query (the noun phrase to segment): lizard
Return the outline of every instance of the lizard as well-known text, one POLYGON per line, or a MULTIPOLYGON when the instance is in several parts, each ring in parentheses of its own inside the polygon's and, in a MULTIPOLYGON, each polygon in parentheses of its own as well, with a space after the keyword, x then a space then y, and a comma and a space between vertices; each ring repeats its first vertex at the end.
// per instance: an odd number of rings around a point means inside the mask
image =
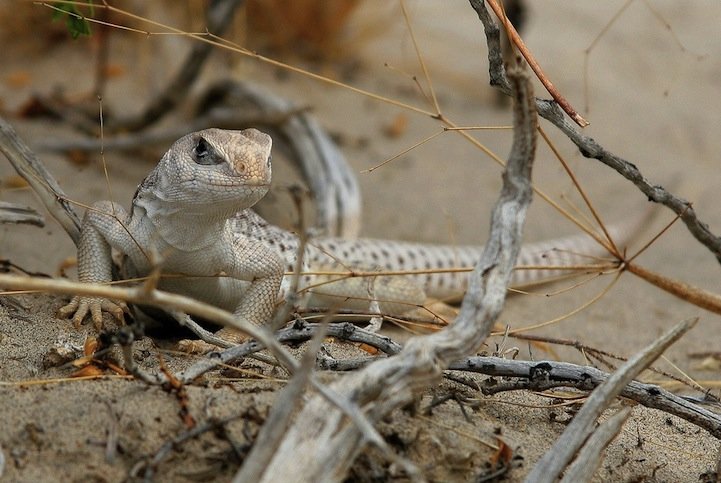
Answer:
MULTIPOLYGON (((190 296, 231 311, 237 316, 259 325, 269 322, 279 298, 287 296, 300 242, 297 235, 272 225, 251 209, 268 192, 272 174, 270 136, 252 128, 241 131, 210 129, 193 132, 177 140, 138 187, 128 213, 118 203, 106 201, 95 203, 84 216, 78 248, 78 274, 80 281, 102 283, 112 281, 112 248, 124 255, 123 274, 128 277, 141 277, 150 274, 159 259, 162 272, 185 275, 161 278, 157 288, 190 296)), ((427 297, 442 298, 463 292, 468 274, 444 270, 460 266, 472 267, 480 257, 482 246, 448 246, 387 240, 314 237, 306 244, 299 287, 306 295, 302 302, 311 306, 336 307, 340 299, 346 307, 368 307, 369 295, 379 300, 382 313, 399 314, 422 305, 427 297), (327 275, 328 271, 372 272, 368 278, 327 275), (382 275, 384 270, 417 272, 403 277, 382 275)), ((588 257, 608 256, 608 251, 589 236, 585 234, 523 246, 518 264, 554 266, 588 261, 588 257)), ((108 312, 121 321, 127 308, 122 302, 75 295, 69 303, 59 309, 59 316, 72 318, 77 327, 89 314, 98 329, 102 326, 102 312, 108 312)), ((514 283, 535 282, 542 274, 534 271, 516 271, 514 283)), ((230 341, 242 341, 242 336, 231 329, 221 329, 218 335, 230 341)), ((620 236, 625 228, 613 227, 608 229, 612 237, 620 236)))

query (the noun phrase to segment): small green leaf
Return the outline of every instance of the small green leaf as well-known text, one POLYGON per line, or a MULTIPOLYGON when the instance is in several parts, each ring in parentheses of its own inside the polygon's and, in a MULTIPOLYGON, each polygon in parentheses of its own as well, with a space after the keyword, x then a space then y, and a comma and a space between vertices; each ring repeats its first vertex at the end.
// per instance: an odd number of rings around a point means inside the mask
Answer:
MULTIPOLYGON (((88 36, 91 34, 90 25, 85 17, 75 4, 71 3, 59 3, 53 12, 51 20, 56 21, 66 15, 66 25, 71 36, 75 39, 82 35, 88 36)), ((92 4, 90 8, 92 10, 92 4)))

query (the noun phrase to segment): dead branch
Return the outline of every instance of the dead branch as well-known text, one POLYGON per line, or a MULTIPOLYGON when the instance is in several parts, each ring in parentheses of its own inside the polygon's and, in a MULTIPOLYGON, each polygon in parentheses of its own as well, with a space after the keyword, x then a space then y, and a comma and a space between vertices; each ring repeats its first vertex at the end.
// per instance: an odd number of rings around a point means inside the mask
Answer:
POLYGON ((299 368, 291 380, 279 393, 254 443, 252 448, 241 469, 236 475, 235 479, 242 481, 257 481, 268 462, 272 457, 275 449, 291 422, 291 417, 296 404, 301 398, 311 376, 315 360, 315 355, 320 349, 327 327, 327 323, 321 326, 314 336, 301 359, 299 368))
MULTIPOLYGON (((236 329, 259 341, 262 347, 268 348, 288 372, 295 373, 298 369, 299 363, 286 349, 282 347, 265 326, 257 326, 226 311, 208 304, 184 296, 156 290, 151 284, 132 288, 120 288, 90 283, 80 283, 63 280, 0 274, 0 287, 7 287, 13 289, 34 290, 52 293, 89 295, 147 305, 161 307, 165 310, 169 309, 195 315, 223 326, 236 329)), ((332 407, 336 408, 343 417, 347 416, 359 432, 360 436, 376 443, 378 447, 387 450, 386 444, 357 405, 352 401, 330 390, 311 374, 310 381, 313 387, 332 407)), ((167 374, 150 375, 142 375, 144 381, 153 384, 170 381, 167 374)), ((411 465, 400 459, 395 460, 411 470, 411 465)), ((128 353, 129 344, 124 348, 126 357, 133 355, 128 353)), ((183 384, 182 380, 174 378, 177 383, 183 384)))
POLYGON ((721 295, 716 294, 691 285, 682 281, 671 279, 635 264, 626 264, 626 270, 669 293, 686 301, 711 312, 721 315, 721 295))
MULTIPOLYGON (((188 98, 189 91, 214 47, 211 43, 203 42, 196 42, 177 73, 160 95, 154 97, 150 103, 139 115, 124 119, 107 119, 105 126, 106 132, 133 131, 139 131, 154 123, 174 110, 180 103, 188 98)), ((217 35, 222 35, 230 24, 237 7, 241 4, 242 0, 214 0, 209 3, 207 11, 207 31, 217 35)))
MULTIPOLYGON (((509 38, 519 51, 548 92, 563 110, 581 127, 589 126, 589 122, 584 118, 575 110, 567 99, 562 95, 545 74, 530 50, 526 46, 513 24, 509 21, 503 9, 496 0, 487 0, 488 5, 492 8, 497 17, 503 24, 509 38)), ((471 3, 474 9, 478 8, 482 8, 482 2, 472 0, 471 3)))
POLYGON ((663 353, 667 348, 695 325, 699 318, 695 318, 681 322, 664 334, 643 350, 633 356, 591 393, 586 402, 553 445, 536 464, 526 478, 526 482, 550 483, 555 482, 560 475, 586 441, 593 431, 597 419, 610 404, 635 377, 663 353))
MULTIPOLYGON (((530 179, 537 129, 534 104, 528 75, 517 68, 510 77, 514 85, 514 142, 503 178, 503 189, 493 213, 490 238, 482 257, 471 276, 468 293, 464 299, 459 316, 455 323, 432 335, 411 339, 399 354, 376 362, 334 384, 332 390, 348 396, 371 422, 377 421, 388 413, 413 399, 414 392, 432 385, 450 362, 474 350, 485 339, 504 304, 507 287, 520 245, 523 222, 532 194, 530 179)), ((284 438, 262 476, 262 481, 319 481, 340 481, 354 459, 366 442, 361 431, 338 410, 319 397, 315 396, 309 400, 284 438), (301 466, 286 464, 300 454, 314 455, 301 466)))
POLYGON ((721 264, 721 238, 711 232, 707 224, 699 220, 691 203, 684 199, 677 197, 668 191, 662 186, 652 184, 634 164, 612 153, 604 148, 593 139, 577 131, 575 127, 566 121, 558 107, 551 102, 539 100, 539 114, 560 129, 577 146, 584 157, 597 159, 613 169, 630 181, 651 201, 662 204, 670 209, 681 218, 692 235, 712 252, 721 264))
POLYGON ((592 433, 579 452, 578 456, 568 468, 560 482, 563 483, 570 483, 582 481, 591 481, 593 475, 602 461, 602 454, 605 449, 620 431, 631 412, 631 408, 623 408, 612 416, 609 420, 602 424, 592 433))
MULTIPOLYGON (((535 361, 513 360, 488 356, 473 356, 452 362, 446 375, 453 375, 453 371, 470 372, 492 376, 484 381, 477 382, 475 386, 485 395, 514 390, 544 391, 549 389, 562 387, 590 391, 607 380, 609 374, 593 367, 555 361, 535 361), (498 382, 497 377, 515 379, 508 382, 498 382)), ((721 416, 709 411, 687 399, 678 396, 655 385, 632 381, 622 390, 621 395, 646 407, 663 411, 683 419, 708 431, 715 436, 721 439, 721 416)), ((374 347, 389 355, 397 354, 402 350, 401 346, 387 337, 371 333, 349 323, 330 324, 326 335, 350 342, 361 343, 374 347)), ((263 349, 257 342, 249 342, 230 348, 198 362, 177 376, 180 381, 188 383, 221 364, 228 363, 263 349)), ((318 325, 298 320, 292 327, 276 332, 276 338, 281 344, 300 343, 311 339, 318 329, 318 325)), ((318 368, 337 371, 356 370, 368 364, 378 360, 378 356, 346 360, 335 360, 319 355, 318 368)))
MULTIPOLYGON (((554 361, 533 361, 509 360, 496 357, 470 357, 450 363, 448 370, 475 372, 496 377, 519 378, 519 383, 503 387, 492 379, 477 384, 485 395, 507 390, 543 390, 554 387, 573 387, 584 390, 589 390, 603 382, 609 375, 595 368, 554 361)), ((660 410, 684 419, 708 431, 721 440, 721 417, 686 399, 669 392, 657 386, 633 381, 622 390, 621 396, 635 401, 647 407, 660 410)), ((49 279, 0 274, 0 286, 10 288, 73 294, 79 293, 133 301, 133 293, 127 289, 49 279)), ((187 384, 221 364, 232 361, 262 350, 264 345, 256 341, 251 341, 215 354, 198 362, 176 377, 181 383, 187 384)), ((222 324, 232 315, 220 310, 177 295, 171 295, 171 300, 166 300, 162 291, 151 295, 152 301, 139 297, 136 302, 161 305, 166 309, 174 306, 182 310, 222 324), (222 313, 221 317, 215 317, 215 311, 222 313)), ((329 325, 328 335, 353 342, 363 343, 376 347, 389 355, 401 352, 401 346, 386 337, 370 333, 348 323, 329 325)), ((309 340, 317 330, 317 324, 299 323, 292 327, 281 331, 276 335, 279 343, 294 343, 309 340)), ((161 384, 166 381, 163 374, 135 374, 149 384, 161 384)), ((125 358, 132 360, 130 353, 125 358)))
POLYGON ((80 235, 80 220, 59 185, 37 157, 22 140, 8 122, 0 116, 0 150, 8 159, 20 176, 25 179, 51 214, 61 225, 69 235, 76 245, 80 235))
MULTIPOLYGON (((555 387, 572 387, 584 390, 591 390, 607 379, 610 375, 596 368, 555 361, 533 361, 511 360, 495 357, 471 357, 451 363, 449 369, 476 372, 496 377, 521 378, 514 384, 505 385, 492 378, 479 384, 482 392, 487 395, 508 390, 545 390, 555 387)), ((715 437, 721 439, 721 416, 655 385, 633 381, 624 387, 619 395, 635 401, 649 408, 660 410, 684 419, 706 430, 715 437)))
MULTIPOLYGON (((553 124, 561 131, 577 146, 584 157, 597 159, 613 169, 635 185, 649 200, 666 206, 681 218, 693 236, 711 251, 721 264, 721 238, 711 232, 707 224, 699 220, 691 204, 687 201, 674 195, 661 186, 652 184, 634 164, 610 152, 591 138, 581 133, 564 117, 564 113, 555 102, 536 98, 536 107, 539 115, 553 124)), ((490 84, 498 88, 506 94, 510 94, 510 85, 504 71, 499 29, 481 0, 470 0, 471 6, 476 12, 483 25, 488 48, 490 84)))
MULTIPOLYGON (((511 390, 541 391, 562 387, 590 391, 605 381, 609 374, 593 367, 555 361, 535 361, 513 360, 488 356, 476 356, 460 359, 451 363, 448 368, 451 374, 455 371, 473 372, 493 377, 475 384, 485 396, 511 390), (515 379, 506 383, 497 381, 497 377, 515 379)), ((623 388, 621 395, 646 407, 663 411, 683 419, 708 431, 715 436, 721 439, 721 416, 709 411, 687 399, 678 396, 656 385, 633 381, 623 388)), ((387 337, 368 332, 350 323, 330 324, 327 330, 327 335, 346 341, 366 344, 391 355, 399 353, 403 347, 387 337)), ((186 384, 220 364, 230 362, 262 349, 261 345, 254 341, 222 351, 213 357, 200 361, 177 376, 186 384)), ((279 331, 276 335, 278 341, 283 344, 304 342, 311 339, 319 325, 297 321, 292 327, 279 331)), ((321 368, 331 370, 355 370, 375 361, 378 357, 370 357, 348 360, 322 360, 318 362, 321 368)))
MULTIPOLYGON (((178 375, 178 379, 187 384, 221 364, 226 364, 261 350, 263 346, 257 342, 251 341, 222 351, 210 357, 202 359, 178 375)), ((327 335, 351 342, 363 343, 376 348, 389 355, 397 354, 403 347, 386 337, 371 333, 349 323, 331 324, 327 330, 327 335)), ((277 332, 275 337, 281 344, 298 343, 310 340, 317 329, 318 324, 308 324, 302 321, 298 321, 291 327, 277 332)))
POLYGON ((160 291, 147 286, 139 286, 131 288, 122 288, 99 284, 72 282, 67 280, 0 274, 0 287, 23 290, 34 290, 62 294, 74 295, 79 294, 121 300, 137 304, 161 307, 166 310, 182 311, 227 327, 232 327, 257 340, 274 354, 282 364, 292 372, 297 365, 297 361, 283 348, 277 342, 267 328, 259 326, 235 316, 229 312, 208 304, 181 295, 160 291))
POLYGON ((316 369, 339 372, 352 371, 357 370, 379 359, 375 356, 371 356, 343 359, 335 359, 324 347, 316 356, 316 369))
MULTIPOLYGON (((484 395, 513 390, 525 390, 540 391, 561 387, 591 390, 599 385, 609 377, 608 373, 592 367, 554 361, 532 361, 512 360, 495 357, 479 356, 465 358, 452 362, 448 370, 472 372, 495 377, 513 378, 517 381, 501 383, 495 379, 488 379, 477 384, 484 395)), ((660 410, 686 420, 708 431, 715 436, 721 438, 721 417, 687 400, 654 385, 633 381, 623 388, 621 395, 649 408, 660 410)), ((371 333, 349 323, 330 324, 326 335, 350 342, 363 343, 376 348, 388 355, 398 354, 403 347, 386 337, 371 333)), ((221 364, 233 361, 262 349, 261 345, 255 342, 249 342, 223 351, 212 357, 201 360, 177 376, 179 380, 188 383, 221 364)), ((299 319, 292 327, 279 331, 276 335, 278 341, 283 344, 304 342, 312 338, 319 324, 309 324, 299 319)), ((322 369, 335 370, 355 370, 375 361, 378 357, 371 357, 348 360, 329 360, 321 356, 318 364, 322 369)))
POLYGON ((0 201, 0 223, 28 224, 40 227, 45 226, 44 217, 34 209, 30 207, 8 202, 0 201))

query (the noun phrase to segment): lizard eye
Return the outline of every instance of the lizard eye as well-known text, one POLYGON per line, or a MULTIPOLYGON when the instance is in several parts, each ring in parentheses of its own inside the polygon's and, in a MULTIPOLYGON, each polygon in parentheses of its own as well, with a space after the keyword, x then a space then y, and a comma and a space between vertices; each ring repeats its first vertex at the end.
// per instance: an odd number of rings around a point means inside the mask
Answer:
POLYGON ((197 142, 197 143, 193 150, 193 156, 196 163, 202 165, 216 165, 222 163, 224 160, 222 156, 217 153, 213 147, 202 137, 197 142))

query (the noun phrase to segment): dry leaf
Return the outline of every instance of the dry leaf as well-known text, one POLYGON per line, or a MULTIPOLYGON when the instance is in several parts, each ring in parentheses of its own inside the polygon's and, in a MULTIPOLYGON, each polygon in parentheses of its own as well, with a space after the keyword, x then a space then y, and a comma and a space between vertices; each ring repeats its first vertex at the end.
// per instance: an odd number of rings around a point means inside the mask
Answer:
POLYGON ((403 135, 407 130, 409 121, 407 115, 403 113, 398 113, 391 122, 383 127, 383 132, 387 137, 392 138, 397 138, 403 135))
POLYGON ((13 189, 24 188, 28 187, 28 183, 25 179, 18 175, 10 175, 5 177, 2 183, 4 187, 13 189))
POLYGON ((80 377, 84 377, 103 376, 103 370, 95 365, 87 365, 69 376, 75 378, 80 377))
POLYGON ((31 74, 27 71, 15 71, 5 77, 5 84, 12 88, 21 88, 26 86, 30 84, 32 78, 31 74))
POLYGON ((84 346, 84 354, 87 356, 91 356, 98 350, 99 343, 96 337, 89 336, 85 339, 84 346))
POLYGON ((497 451, 492 455, 491 459, 492 467, 497 469, 499 466, 508 466, 513 456, 513 452, 510 446, 507 445, 502 439, 497 437, 496 439, 499 447, 497 451))
POLYGON ((105 77, 110 78, 116 78, 124 76, 126 72, 126 67, 120 64, 109 64, 104 67, 104 73, 105 77))
POLYGON ((361 343, 359 346, 360 349, 372 355, 375 355, 379 353, 378 349, 374 347, 364 343, 361 343))

